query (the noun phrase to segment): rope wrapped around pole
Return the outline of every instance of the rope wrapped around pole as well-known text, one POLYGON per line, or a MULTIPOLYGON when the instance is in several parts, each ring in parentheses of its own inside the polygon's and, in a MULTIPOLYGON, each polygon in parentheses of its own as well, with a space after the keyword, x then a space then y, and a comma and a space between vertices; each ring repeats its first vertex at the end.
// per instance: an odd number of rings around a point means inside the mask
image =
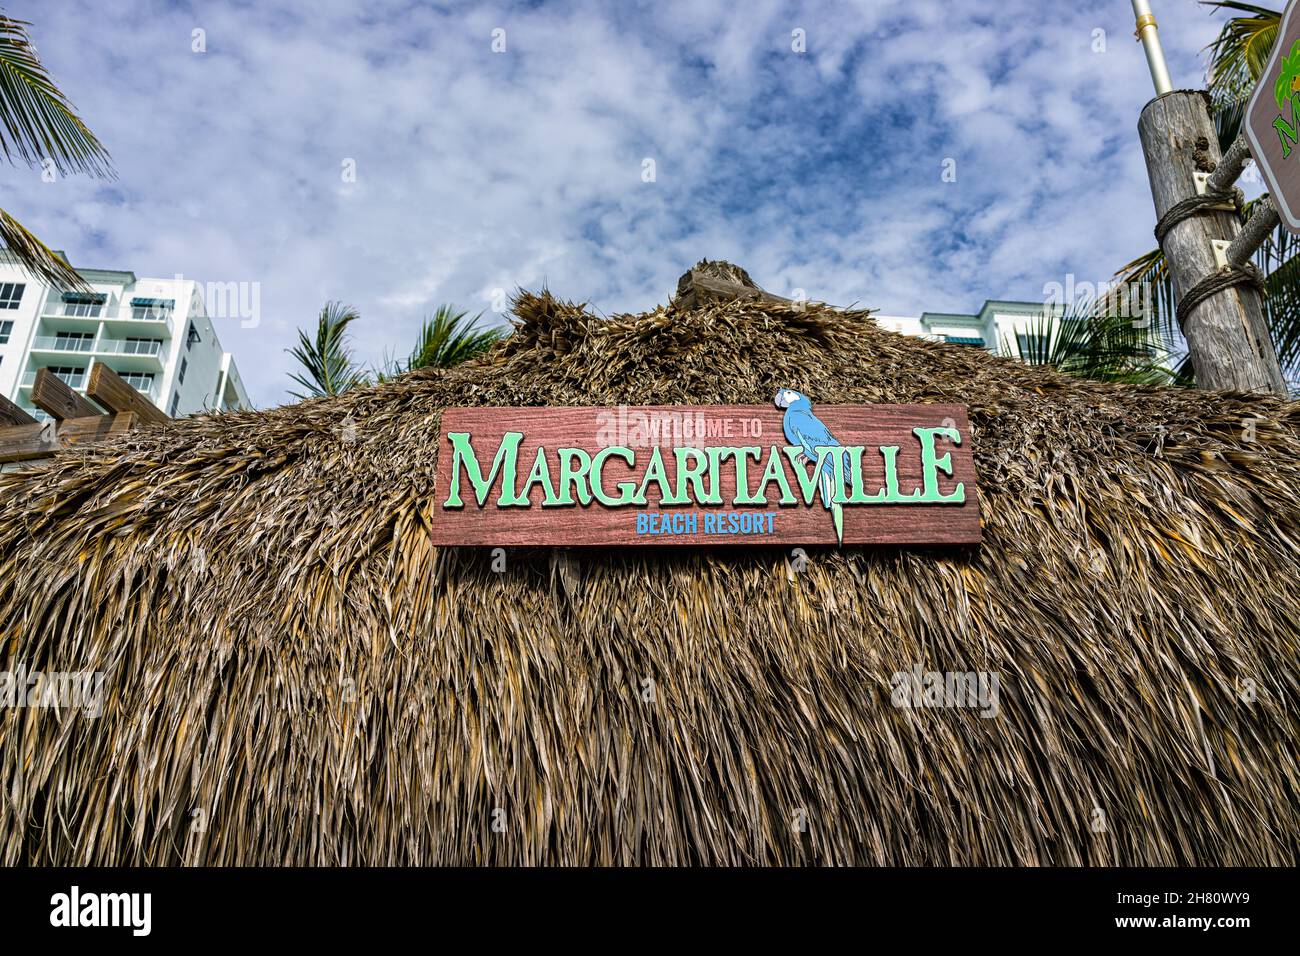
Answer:
POLYGON ((1172 205, 1158 221, 1154 231, 1158 243, 1163 244, 1166 235, 1171 229, 1184 220, 1207 211, 1240 212, 1244 201, 1244 196, 1239 189, 1233 188, 1228 190, 1218 191, 1208 191, 1204 194, 1191 196, 1172 205))
POLYGON ((1205 277, 1180 297, 1176 310, 1176 318, 1182 327, 1195 308, 1207 299, 1219 292, 1235 286, 1248 284, 1254 286, 1262 293, 1265 287, 1265 280, 1262 272, 1253 263, 1247 262, 1240 265, 1227 265, 1205 277))

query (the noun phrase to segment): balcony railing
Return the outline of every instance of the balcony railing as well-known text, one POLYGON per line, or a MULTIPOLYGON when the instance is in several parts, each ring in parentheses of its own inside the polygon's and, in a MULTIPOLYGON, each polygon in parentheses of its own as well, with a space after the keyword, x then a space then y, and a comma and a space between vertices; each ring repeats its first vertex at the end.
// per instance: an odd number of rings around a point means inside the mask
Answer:
MULTIPOLYGON (((156 378, 151 385, 143 386, 132 379, 129 373, 118 373, 142 395, 150 399, 154 404, 158 404, 160 383, 156 378)), ((72 376, 53 373, 76 391, 84 392, 89 376, 89 368, 78 375, 72 376)), ((34 385, 38 370, 29 370, 21 377, 20 386, 24 388, 30 388, 34 385)))
POLYGON ((81 353, 92 353, 116 355, 133 355, 161 357, 164 343, 160 340, 137 340, 78 338, 62 336, 39 336, 34 339, 32 348, 38 350, 81 353))
POLYGON ((94 338, 71 338, 59 336, 39 336, 34 339, 32 348, 36 349, 75 352, 89 352, 94 350, 95 344, 94 338))
POLYGON ((159 356, 162 350, 162 341, 140 341, 104 339, 96 343, 94 351, 109 354, 159 356))
POLYGON ((172 312, 170 311, 132 307, 113 309, 102 308, 98 310, 81 307, 65 308, 57 304, 42 314, 45 319, 71 319, 91 321, 120 322, 132 322, 144 325, 162 325, 171 333, 173 329, 172 312))

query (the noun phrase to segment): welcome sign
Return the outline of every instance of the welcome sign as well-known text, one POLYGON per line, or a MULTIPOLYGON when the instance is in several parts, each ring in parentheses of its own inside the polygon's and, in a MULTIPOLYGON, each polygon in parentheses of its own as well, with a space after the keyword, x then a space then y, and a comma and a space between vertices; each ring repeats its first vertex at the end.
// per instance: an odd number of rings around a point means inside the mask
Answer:
POLYGON ((432 531, 434 545, 544 546, 826 544, 960 544, 980 541, 979 504, 966 409, 950 405, 817 406, 795 390, 783 389, 770 406, 652 406, 605 408, 451 408, 443 412, 438 449, 432 531))

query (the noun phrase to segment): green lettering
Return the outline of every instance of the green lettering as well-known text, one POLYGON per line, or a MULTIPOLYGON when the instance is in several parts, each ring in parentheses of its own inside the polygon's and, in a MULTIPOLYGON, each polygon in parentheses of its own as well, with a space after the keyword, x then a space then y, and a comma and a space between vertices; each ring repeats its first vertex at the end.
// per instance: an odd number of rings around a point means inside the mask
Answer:
POLYGON ((865 504, 880 503, 885 500, 885 493, 883 489, 875 495, 866 495, 865 490, 863 457, 865 450, 865 446, 847 446, 849 456, 851 477, 850 486, 850 492, 845 503, 850 504, 865 504))
POLYGON ((905 496, 901 494, 898 486, 897 463, 897 455, 899 451, 899 446, 881 446, 880 451, 884 460, 885 481, 882 502, 887 503, 907 503, 918 500, 921 493, 920 489, 910 495, 905 496))
POLYGON ((449 494, 443 508, 463 508, 459 483, 462 468, 473 487, 477 503, 481 508, 485 503, 492 486, 500 474, 502 482, 502 493, 497 503, 500 506, 528 506, 527 499, 519 496, 513 488, 517 479, 517 459, 519 446, 523 438, 523 432, 506 432, 496 453, 489 476, 485 480, 472 445, 470 433, 447 433, 453 452, 449 494))
POLYGON ((714 469, 720 467, 720 462, 726 457, 735 457, 736 493, 732 504, 764 504, 763 500, 750 492, 748 483, 747 458, 752 457, 757 461, 761 456, 761 449, 755 446, 735 447, 721 446, 708 449, 714 469))
POLYGON ((590 482, 592 491, 597 501, 608 507, 619 507, 634 503, 636 487, 634 482, 622 482, 617 485, 622 497, 616 498, 605 492, 602 482, 602 471, 606 460, 611 457, 618 457, 624 460, 630 468, 636 465, 635 453, 630 447, 620 446, 610 446, 601 450, 593 457, 590 472, 590 482))
POLYGON ((708 458, 702 450, 695 447, 684 446, 675 448, 677 487, 677 498, 683 501, 690 500, 685 488, 688 483, 694 486, 695 501, 699 504, 721 504, 722 500, 716 471, 710 470, 708 458), (704 489, 705 472, 709 475, 710 490, 706 493, 704 489), (692 457, 694 461, 693 467, 685 461, 686 457, 692 457))
POLYGON ((689 499, 678 497, 672 490, 668 480, 660 448, 656 446, 653 450, 640 486, 634 499, 635 503, 643 505, 649 503, 646 492, 651 481, 659 485, 659 502, 664 505, 685 504, 689 499))
POLYGON ((756 494, 759 503, 767 504, 765 492, 769 482, 776 481, 780 488, 781 492, 780 504, 785 505, 797 504, 798 500, 794 495, 787 480, 778 445, 771 446, 764 472, 759 482, 756 494))
POLYGON ((958 429, 945 427, 929 428, 918 427, 913 429, 921 444, 922 476, 922 493, 916 500, 923 502, 948 503, 961 503, 965 501, 964 484, 958 481, 951 495, 941 495, 938 489, 938 471, 942 470, 946 474, 951 477, 953 472, 952 456, 950 451, 941 457, 936 456, 935 441, 938 436, 946 437, 955 445, 960 445, 961 437, 958 429))
POLYGON ((541 484, 545 492, 542 503, 543 507, 560 504, 552 483, 547 459, 544 446, 539 446, 533 467, 525 481, 521 494, 524 499, 528 499, 534 484, 541 484))
POLYGON ((592 458, 586 451, 576 448, 560 448, 558 452, 560 464, 559 475, 559 495, 555 502, 559 505, 571 505, 575 503, 574 495, 570 493, 571 486, 576 492, 577 500, 583 505, 589 505, 592 500, 592 494, 587 481, 587 475, 592 465, 592 458))

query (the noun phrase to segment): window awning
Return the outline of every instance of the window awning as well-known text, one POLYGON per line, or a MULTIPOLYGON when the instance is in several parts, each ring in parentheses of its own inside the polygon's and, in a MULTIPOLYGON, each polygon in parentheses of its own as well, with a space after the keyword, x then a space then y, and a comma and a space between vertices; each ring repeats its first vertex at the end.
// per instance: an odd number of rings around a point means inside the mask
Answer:
POLYGON ((106 302, 107 298, 107 294, 99 293, 65 292, 62 295, 62 299, 65 303, 84 304, 102 304, 106 302))
POLYGON ((173 308, 175 303, 173 299, 165 299, 141 297, 136 297, 131 299, 131 305, 134 307, 154 307, 173 308))

